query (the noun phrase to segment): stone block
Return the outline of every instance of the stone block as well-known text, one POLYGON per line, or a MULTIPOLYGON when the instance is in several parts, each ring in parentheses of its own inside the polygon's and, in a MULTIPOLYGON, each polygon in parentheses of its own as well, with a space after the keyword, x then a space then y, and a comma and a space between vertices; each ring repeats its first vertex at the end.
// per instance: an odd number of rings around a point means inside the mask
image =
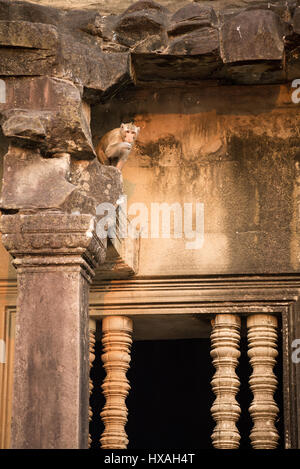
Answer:
POLYGON ((95 199, 97 205, 108 202, 115 205, 123 192, 123 182, 121 173, 116 167, 101 165, 97 158, 90 162, 84 161, 74 161, 71 167, 71 182, 78 187, 85 196, 95 199))
POLYGON ((117 41, 129 47, 135 46, 140 42, 145 40, 149 36, 154 36, 160 38, 160 43, 158 48, 165 44, 166 38, 166 33, 167 21, 166 10, 154 2, 150 1, 142 1, 136 3, 127 9, 116 24, 115 30, 117 35, 117 41))
POLYGON ((0 74, 4 76, 17 75, 35 75, 50 74, 57 61, 58 47, 58 33, 55 26, 38 23, 33 23, 26 21, 0 21, 0 41, 1 51, 0 74))
POLYGON ((30 111, 19 109, 12 109, 3 113, 4 121, 2 128, 3 134, 7 137, 22 139, 26 142, 28 141, 33 142, 43 143, 46 137, 46 121, 51 117, 51 113, 39 111, 30 111))
MULTIPOLYGON (((219 57, 219 37, 218 30, 210 27, 204 27, 191 33, 182 35, 175 38, 171 41, 166 51, 167 54, 178 55, 199 55, 204 56, 206 55, 211 56, 211 54, 219 57)), ((204 57, 198 60, 204 59, 204 57)))
POLYGON ((35 141, 43 153, 50 155, 57 153, 68 153, 77 158, 91 159, 95 155, 91 137, 90 128, 85 107, 82 102, 82 89, 69 81, 55 78, 44 77, 26 78, 22 77, 18 79, 10 78, 6 80, 7 97, 6 103, 0 105, 0 114, 2 114, 2 125, 5 135, 12 138, 14 142, 18 141, 20 145, 31 145, 35 141))
POLYGON ((205 27, 211 26, 217 24, 217 18, 215 13, 212 7, 208 6, 201 6, 201 4, 192 3, 187 5, 179 10, 172 16, 170 25, 168 28, 168 32, 169 36, 175 36, 188 33, 195 30, 205 27))
POLYGON ((42 5, 34 4, 30 2, 22 1, 0 0, 0 20, 14 19, 15 20, 57 25, 61 16, 64 16, 64 12, 58 9, 49 7, 42 5))
POLYGON ((113 41, 114 27, 117 17, 111 16, 103 18, 97 10, 89 11, 74 10, 66 12, 52 8, 47 8, 31 4, 29 10, 27 2, 18 2, 14 5, 0 0, 0 45, 4 46, 1 51, 0 75, 7 76, 35 76, 48 75, 68 80, 84 86, 86 91, 85 95, 92 101, 99 100, 103 93, 109 93, 131 80, 128 54, 123 46, 117 45, 113 42, 115 48, 108 48, 114 53, 109 55, 102 51, 101 47, 102 41, 113 41), (49 21, 46 20, 49 13, 49 21))
POLYGON ((66 156, 58 158, 43 158, 37 153, 33 151, 16 148, 11 147, 4 158, 2 194, 0 203, 3 210, 14 210, 25 209, 29 210, 40 209, 57 209, 76 188, 74 185, 67 181, 70 164, 70 158, 66 156))
POLYGON ((84 85, 85 98, 92 102, 98 101, 104 94, 108 94, 131 80, 129 55, 127 51, 123 52, 106 53, 102 51, 99 45, 93 47, 89 44, 83 42, 70 40, 70 36, 66 34, 61 34, 61 55, 62 67, 61 76, 65 78, 84 85))
POLYGON ((283 57, 284 45, 283 39, 284 35, 284 26, 280 18, 273 11, 259 10, 248 10, 240 13, 227 19, 221 28, 220 37, 221 57, 225 63, 230 63, 246 61, 269 60, 276 60, 280 61, 283 57))
POLYGON ((299 6, 295 9, 292 22, 293 26, 293 29, 296 34, 300 34, 300 6, 299 6))

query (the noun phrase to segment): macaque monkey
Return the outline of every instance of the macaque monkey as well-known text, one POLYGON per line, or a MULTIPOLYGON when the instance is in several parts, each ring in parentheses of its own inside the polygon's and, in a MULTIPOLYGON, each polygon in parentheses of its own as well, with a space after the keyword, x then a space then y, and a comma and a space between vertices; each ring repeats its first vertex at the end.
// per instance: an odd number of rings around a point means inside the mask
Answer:
POLYGON ((99 160, 102 164, 108 164, 116 166, 120 170, 122 169, 136 140, 140 130, 140 128, 131 123, 126 124, 122 123, 120 127, 113 130, 104 135, 100 141, 96 149, 96 153, 99 160))

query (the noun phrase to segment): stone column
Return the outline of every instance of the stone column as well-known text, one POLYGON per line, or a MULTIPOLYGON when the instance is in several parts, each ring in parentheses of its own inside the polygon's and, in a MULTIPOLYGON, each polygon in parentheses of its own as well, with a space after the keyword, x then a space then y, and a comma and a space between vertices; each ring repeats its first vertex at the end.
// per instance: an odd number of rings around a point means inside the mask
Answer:
POLYGON ((105 428, 100 440, 102 449, 127 449, 128 439, 125 429, 128 413, 125 401, 130 389, 130 386, 126 375, 131 359, 130 352, 132 341, 132 336, 133 324, 130 318, 122 316, 111 316, 103 319, 102 324, 103 337, 102 335, 103 350, 102 359, 106 374, 102 387, 106 402, 100 416, 104 422, 105 428))
POLYGON ((12 421, 12 448, 39 448, 43 449, 70 448, 88 448, 89 400, 89 336, 88 303, 89 284, 94 273, 93 268, 104 259, 105 249, 101 242, 94 234, 94 217, 90 215, 77 215, 46 211, 46 212, 5 215, 1 217, 2 240, 8 251, 13 255, 18 277, 18 295, 12 421))

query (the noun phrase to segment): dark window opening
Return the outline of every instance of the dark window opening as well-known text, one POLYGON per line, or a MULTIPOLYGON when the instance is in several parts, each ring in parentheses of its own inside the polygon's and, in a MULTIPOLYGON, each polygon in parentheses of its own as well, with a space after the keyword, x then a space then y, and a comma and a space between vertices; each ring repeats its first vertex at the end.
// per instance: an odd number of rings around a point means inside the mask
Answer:
MULTIPOLYGON (((126 431, 129 441, 128 449, 164 450, 169 449, 212 449, 211 436, 215 423, 211 416, 210 409, 215 398, 210 383, 215 370, 210 359, 210 339, 190 339, 188 340, 142 341, 133 343, 132 350, 131 366, 127 374, 131 386, 131 390, 126 402, 129 413, 126 431)), ((253 397, 248 384, 249 377, 252 371, 247 355, 247 338, 241 338, 241 355, 237 372, 241 384, 237 398, 242 410, 237 426, 241 434, 240 449, 251 449, 249 437, 252 423, 248 410, 253 397)), ((101 360, 101 342, 96 342, 96 358, 91 373, 94 385, 91 401, 93 416, 90 426, 90 432, 92 440, 91 448, 100 448, 99 440, 104 429, 100 414, 105 402, 101 390, 101 385, 105 376, 101 360)), ((280 435, 279 448, 284 448, 283 437, 284 433, 282 387, 282 351, 279 340, 277 365, 274 370, 278 380, 278 387, 274 398, 280 410, 276 424, 280 435)))

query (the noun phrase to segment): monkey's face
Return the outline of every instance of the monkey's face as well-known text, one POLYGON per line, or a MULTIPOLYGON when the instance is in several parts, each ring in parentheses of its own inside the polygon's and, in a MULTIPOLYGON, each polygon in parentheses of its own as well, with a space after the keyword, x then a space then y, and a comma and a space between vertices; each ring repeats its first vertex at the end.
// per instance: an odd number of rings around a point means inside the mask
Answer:
POLYGON ((133 143, 136 139, 137 136, 135 131, 126 130, 125 135, 125 141, 129 143, 133 143))
POLYGON ((121 132, 123 140, 124 141, 133 144, 135 141, 139 132, 140 128, 135 126, 134 124, 122 124, 121 127, 121 132))

